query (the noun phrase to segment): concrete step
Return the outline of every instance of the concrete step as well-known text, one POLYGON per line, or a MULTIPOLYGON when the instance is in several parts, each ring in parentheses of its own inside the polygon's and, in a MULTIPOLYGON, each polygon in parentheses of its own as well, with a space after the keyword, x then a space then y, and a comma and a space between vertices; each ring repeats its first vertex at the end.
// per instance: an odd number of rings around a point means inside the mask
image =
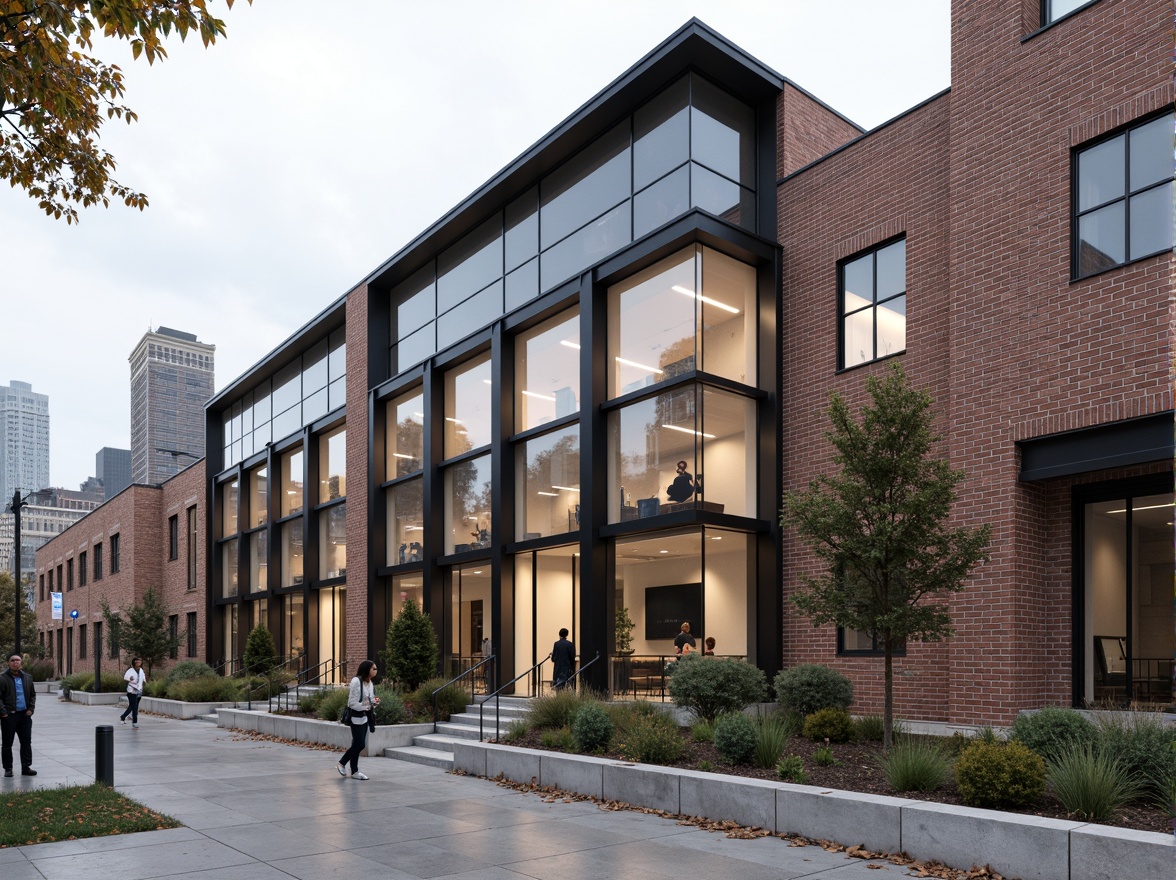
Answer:
POLYGON ((469 738, 438 732, 440 733, 418 735, 413 738, 412 744, 417 747, 428 748, 444 752, 452 752, 454 742, 471 742, 469 738))
MULTIPOLYGON (((480 727, 476 723, 472 724, 448 722, 441 722, 437 724, 437 733, 465 740, 479 740, 480 727)), ((487 719, 486 725, 481 729, 486 739, 497 739, 505 732, 505 728, 500 728, 487 719)))
POLYGON ((447 770, 453 770, 453 752, 417 746, 409 746, 386 749, 383 755, 387 758, 435 767, 447 770))
POLYGON ((193 720, 209 723, 216 725, 218 722, 218 717, 214 709, 213 713, 194 716, 193 720))
POLYGON ((448 723, 469 726, 475 728, 484 725, 487 729, 495 727, 505 729, 512 721, 521 720, 522 716, 497 716, 488 711, 483 719, 476 713, 462 713, 451 715, 448 723))

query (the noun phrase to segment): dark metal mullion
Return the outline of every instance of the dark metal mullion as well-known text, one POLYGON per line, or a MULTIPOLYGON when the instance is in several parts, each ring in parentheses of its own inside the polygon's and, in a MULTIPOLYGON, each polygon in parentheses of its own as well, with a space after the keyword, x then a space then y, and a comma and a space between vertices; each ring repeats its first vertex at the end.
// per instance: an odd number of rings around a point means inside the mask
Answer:
MULTIPOLYGON (((600 408, 607 396, 608 378, 608 305, 606 295, 594 296, 595 272, 581 274, 580 289, 580 369, 581 431, 580 454, 581 518, 579 541, 581 582, 594 585, 593 591, 581 590, 579 614, 582 656, 599 649, 605 654, 614 648, 607 621, 614 619, 616 603, 615 592, 615 572, 610 562, 611 540, 599 540, 599 529, 608 522, 608 480, 600 477, 607 472, 607 414, 600 408)), ((604 691, 608 682, 607 663, 602 669, 597 664, 584 675, 589 686, 604 691)))
POLYGON ((444 507, 444 474, 439 463, 443 455, 444 375, 431 363, 425 368, 422 384, 422 399, 424 415, 422 430, 422 454, 424 465, 422 480, 422 520, 423 532, 422 601, 425 611, 431 618, 439 644, 444 644, 444 636, 447 629, 449 612, 445 602, 445 570, 436 562, 444 554, 445 538, 444 507))
POLYGON ((504 620, 511 616, 513 604, 505 594, 513 582, 512 572, 507 571, 510 560, 505 553, 505 547, 513 535, 514 523, 514 454, 508 440, 514 425, 514 373, 513 340, 504 334, 502 321, 494 324, 491 341, 491 411, 490 415, 492 436, 490 452, 491 477, 490 520, 491 545, 490 550, 490 594, 489 625, 501 647, 504 620))
POLYGON ((1126 513, 1125 518, 1125 606, 1126 646, 1125 679, 1125 698, 1130 703, 1134 697, 1134 631, 1132 615, 1133 597, 1133 577, 1134 573, 1133 556, 1133 516, 1135 497, 1128 496, 1125 500, 1126 513))

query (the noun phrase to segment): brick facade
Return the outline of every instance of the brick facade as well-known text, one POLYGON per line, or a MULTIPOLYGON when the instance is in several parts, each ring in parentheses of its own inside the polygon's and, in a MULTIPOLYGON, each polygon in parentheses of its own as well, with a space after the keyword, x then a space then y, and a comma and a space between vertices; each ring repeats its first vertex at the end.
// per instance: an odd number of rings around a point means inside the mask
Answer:
MULTIPOLYGON (((1007 723, 1022 708, 1071 700, 1070 480, 1019 483, 1017 441, 1172 410, 1172 257, 1168 253, 1070 282, 1071 149, 1099 135, 1172 105, 1170 4, 1105 0, 1037 34, 1036 2, 957 2, 953 5, 952 90, 780 184, 780 232, 783 247, 784 489, 801 487, 830 464, 820 438, 829 391, 838 390, 855 406, 862 402, 864 376, 885 367, 876 363, 836 374, 838 260, 896 233, 907 239, 907 350, 900 358, 914 383, 932 392, 946 441, 943 451, 967 475, 956 512, 957 521, 993 524, 992 559, 952 603, 958 636, 946 645, 912 646, 897 667, 896 700, 905 715, 961 723, 1007 723)), ((835 635, 785 611, 785 661, 829 661, 854 677, 859 711, 877 711, 881 704, 880 662, 873 658, 835 658, 835 635)), ((783 547, 786 596, 796 590, 798 572, 811 569, 812 558, 788 536, 783 547)), ((1107 471, 1082 476, 1080 482, 1119 479, 1137 471, 1107 471)), ((1170 474, 1170 462, 1142 470, 1170 474)))
MULTIPOLYGON (((93 511, 37 551, 37 576, 74 561, 73 589, 62 588, 63 621, 51 620, 51 602, 37 603, 38 642, 48 647, 50 631, 53 635, 53 662, 61 661, 62 672, 93 671, 93 624, 103 622, 101 604, 104 599, 115 612, 137 603, 150 587, 159 591, 169 614, 177 616, 179 633, 185 633, 188 613, 197 614, 197 643, 194 658, 205 660, 206 577, 205 568, 206 527, 204 514, 205 466, 201 460, 160 486, 134 484, 93 511), (188 590, 187 509, 196 507, 196 588, 188 590), (178 517, 178 559, 170 560, 168 519, 178 517), (102 578, 94 580, 94 546, 103 546, 102 578), (117 535, 120 547, 118 572, 112 571, 111 538, 117 535), (82 553, 86 553, 87 583, 82 585, 79 571, 82 553), (86 627, 87 648, 83 659, 79 640, 82 625, 86 627), (72 649, 72 658, 58 652, 62 637, 72 649), (69 617, 72 610, 79 612, 76 620, 69 617)), ((103 625, 102 670, 122 672, 128 658, 124 656, 117 661, 109 657, 108 634, 103 625)), ((178 659, 187 659, 187 642, 180 646, 178 659)))

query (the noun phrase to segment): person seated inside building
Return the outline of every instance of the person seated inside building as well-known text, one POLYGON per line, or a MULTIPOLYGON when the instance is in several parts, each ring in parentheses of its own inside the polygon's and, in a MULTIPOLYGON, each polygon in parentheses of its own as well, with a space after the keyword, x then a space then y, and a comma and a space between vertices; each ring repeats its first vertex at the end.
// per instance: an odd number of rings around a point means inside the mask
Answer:
POLYGON ((687 470, 687 463, 684 459, 677 462, 675 479, 667 488, 667 495, 670 501, 676 503, 685 502, 693 496, 695 491, 693 476, 687 470))

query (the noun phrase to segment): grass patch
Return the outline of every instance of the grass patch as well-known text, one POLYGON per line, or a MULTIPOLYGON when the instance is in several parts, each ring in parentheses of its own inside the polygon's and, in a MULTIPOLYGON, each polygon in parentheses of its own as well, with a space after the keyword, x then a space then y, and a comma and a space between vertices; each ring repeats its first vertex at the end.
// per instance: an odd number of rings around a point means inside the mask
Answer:
POLYGON ((0 847, 5 847, 181 827, 180 823, 170 817, 157 813, 101 784, 85 785, 9 793, 0 799, 6 819, 0 825, 0 847))

